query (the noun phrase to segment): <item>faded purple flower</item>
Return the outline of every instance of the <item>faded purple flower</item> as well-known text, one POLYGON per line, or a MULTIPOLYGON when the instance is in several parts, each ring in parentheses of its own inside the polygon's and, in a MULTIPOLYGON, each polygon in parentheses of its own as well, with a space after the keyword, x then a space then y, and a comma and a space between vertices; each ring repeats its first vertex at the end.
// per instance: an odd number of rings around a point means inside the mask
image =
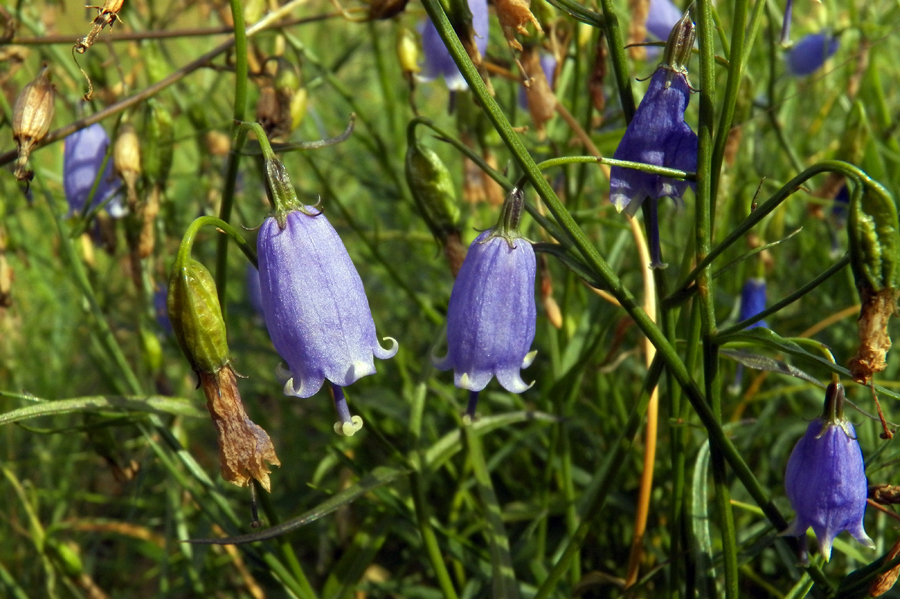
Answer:
POLYGON ((531 243, 516 234, 506 237, 493 228, 479 235, 470 247, 452 290, 448 312, 447 336, 448 352, 444 358, 433 357, 434 365, 441 370, 453 369, 455 386, 475 392, 482 391, 494 375, 503 387, 512 393, 521 393, 530 387, 521 378, 520 370, 530 365, 535 355, 529 351, 535 335, 536 311, 534 292, 536 265, 535 256, 531 243))
POLYGON ((863 528, 867 494, 867 483, 863 458, 853 425, 843 417, 844 388, 838 383, 831 383, 826 390, 825 414, 811 422, 805 434, 794 448, 788 461, 785 477, 785 490, 796 513, 795 519, 782 535, 802 537, 811 526, 817 538, 820 552, 826 560, 830 559, 833 540, 844 529, 869 549, 875 547, 863 528))
POLYGON ((267 218, 260 229, 257 244, 262 305, 267 328, 276 349, 287 364, 287 370, 279 366, 279 376, 285 380, 284 394, 303 398, 310 397, 320 389, 325 379, 340 387, 349 385, 358 379, 376 372, 372 356, 387 360, 397 353, 397 343, 394 339, 389 349, 381 348, 376 337, 375 327, 362 282, 339 236, 323 214, 308 206, 303 210, 288 213, 282 230, 274 217, 267 218))
POLYGON ((789 49, 785 55, 785 60, 787 71, 794 76, 805 76, 811 74, 821 68, 827 59, 833 55, 838 49, 840 44, 838 38, 823 32, 821 33, 807 35, 789 49))
MULTIPOLYGON (((73 133, 64 139, 64 152, 63 183, 70 216, 81 212, 84 208, 107 152, 110 141, 102 126, 98 122, 73 133)), ((113 158, 111 154, 99 181, 91 204, 92 208, 98 206, 116 193, 122 187, 122 182, 114 173, 113 158)), ((125 215, 125 209, 118 194, 106 206, 106 211, 116 219, 125 215)))
MULTIPOLYGON (((742 288, 740 309, 739 312, 739 321, 743 321, 757 315, 766 308, 766 281, 762 278, 749 278, 742 288)), ((758 327, 768 327, 764 319, 748 326, 747 330, 758 327)))
MULTIPOLYGON (((424 71, 418 78, 424 81, 431 81, 442 75, 448 88, 453 91, 462 91, 468 89, 468 85, 459 70, 431 20, 426 18, 420 26, 424 59, 424 71)), ((472 25, 475 35, 475 45, 483 56, 487 50, 489 25, 487 0, 468 0, 469 8, 473 16, 472 25)))

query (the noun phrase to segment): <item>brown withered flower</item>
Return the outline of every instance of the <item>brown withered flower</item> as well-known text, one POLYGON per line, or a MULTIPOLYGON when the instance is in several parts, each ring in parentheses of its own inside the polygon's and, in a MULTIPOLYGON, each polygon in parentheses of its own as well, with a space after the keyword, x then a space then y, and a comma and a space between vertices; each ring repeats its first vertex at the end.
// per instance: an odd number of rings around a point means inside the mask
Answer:
POLYGON ((50 72, 48 66, 44 66, 36 78, 23 89, 16 101, 13 113, 13 136, 17 145, 18 155, 15 167, 15 175, 18 181, 30 181, 33 177, 33 172, 26 168, 27 162, 31 152, 35 145, 47 135, 53 118, 55 103, 55 88, 50 82, 50 72))

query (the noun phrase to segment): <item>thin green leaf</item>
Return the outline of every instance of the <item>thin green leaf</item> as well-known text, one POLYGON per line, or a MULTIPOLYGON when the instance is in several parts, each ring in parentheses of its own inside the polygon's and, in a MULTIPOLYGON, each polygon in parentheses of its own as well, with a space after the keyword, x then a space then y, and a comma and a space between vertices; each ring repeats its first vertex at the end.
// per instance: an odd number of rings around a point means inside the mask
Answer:
POLYGON ((409 473, 407 470, 384 467, 377 467, 370 473, 366 475, 356 484, 336 494, 332 497, 304 514, 262 531, 233 537, 202 539, 192 539, 185 541, 196 544, 241 544, 276 538, 313 522, 335 511, 342 506, 349 504, 372 490, 390 483, 396 479, 409 473))
POLYGON ((698 589, 700 597, 717 597, 716 588, 716 575, 713 563, 714 556, 709 524, 711 517, 708 507, 708 494, 709 462, 710 458, 709 443, 707 442, 700 447, 695 463, 691 486, 691 519, 694 543, 693 544, 697 573, 699 580, 698 589))
POLYGON ((752 369, 779 373, 798 378, 811 383, 821 388, 826 387, 816 378, 795 367, 770 357, 743 351, 722 349, 720 354, 731 358, 741 364, 752 369))
POLYGON ((38 404, 17 409, 0 415, 0 426, 29 419, 45 416, 87 412, 124 411, 143 413, 164 414, 199 418, 205 415, 204 411, 196 407, 188 400, 157 396, 93 396, 53 401, 44 401, 38 404))

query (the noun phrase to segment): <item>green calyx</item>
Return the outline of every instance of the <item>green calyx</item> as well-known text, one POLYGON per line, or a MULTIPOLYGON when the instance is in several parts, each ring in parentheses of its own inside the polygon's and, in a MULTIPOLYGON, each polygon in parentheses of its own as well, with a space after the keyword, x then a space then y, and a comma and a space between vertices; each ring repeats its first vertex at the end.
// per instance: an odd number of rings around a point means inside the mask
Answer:
POLYGON ((514 187, 510 192, 502 205, 500 216, 497 223, 488 239, 496 237, 501 237, 505 239, 511 248, 514 246, 514 241, 523 237, 519 231, 519 228, 524 210, 524 191, 518 187, 514 187))
POLYGON ((696 27, 691 17, 689 8, 671 31, 664 50, 663 59, 659 66, 678 73, 687 74, 687 68, 693 48, 696 35, 696 27))
POLYGON ((443 242, 449 233, 458 230, 458 225, 461 215, 456 196, 455 189, 449 170, 434 151, 419 144, 414 132, 410 130, 405 165, 405 177, 419 211, 435 238, 443 242))
POLYGON ((843 413, 844 411, 844 401, 845 399, 843 386, 838 382, 832 382, 827 386, 822 417, 822 421, 825 426, 839 424, 844 421, 843 413))
POLYGON ((194 259, 189 257, 176 263, 169 281, 169 288, 167 304, 169 315, 178 343, 195 372, 215 373, 229 362, 229 354, 225 324, 216 291, 216 287, 213 277, 203 265, 194 259))
POLYGON ((872 181, 867 181, 861 185, 856 186, 851 196, 848 228, 851 262, 858 288, 867 287, 877 292, 887 289, 896 290, 900 281, 900 226, 897 209, 892 196, 884 187, 872 181))

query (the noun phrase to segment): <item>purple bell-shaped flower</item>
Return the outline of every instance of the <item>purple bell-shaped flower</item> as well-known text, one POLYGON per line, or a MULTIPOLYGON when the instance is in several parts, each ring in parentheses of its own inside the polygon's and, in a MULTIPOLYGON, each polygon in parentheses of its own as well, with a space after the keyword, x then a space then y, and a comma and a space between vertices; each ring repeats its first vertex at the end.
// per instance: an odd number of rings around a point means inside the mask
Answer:
POLYGON ((325 216, 314 207, 306 206, 302 211, 288 212, 283 229, 274 217, 270 217, 261 225, 257 242, 262 305, 268 330, 276 349, 287 363, 288 369, 283 371, 285 394, 305 398, 317 393, 325 379, 342 387, 376 372, 372 356, 387 360, 397 353, 397 343, 394 339, 389 349, 381 349, 361 279, 340 238, 325 216))
POLYGON ((283 392, 288 395, 306 398, 318 392, 326 379, 330 382, 339 421, 334 425, 337 433, 350 436, 362 427, 362 418, 351 415, 342 388, 376 371, 373 358, 386 359, 393 357, 398 349, 397 342, 390 337, 391 345, 387 350, 379 345, 372 316, 361 279, 338 234, 321 211, 312 206, 302 206, 284 167, 275 157, 260 127, 258 133, 265 160, 267 192, 275 207, 274 215, 266 219, 259 229, 257 245, 261 300, 265 322, 274 347, 287 364, 287 369, 279 365, 277 373, 284 383, 283 392))
POLYGON ((647 32, 659 40, 664 40, 668 39, 670 32, 681 19, 683 15, 683 11, 676 6, 671 0, 650 0, 645 25, 647 32))
POLYGON ((533 247, 517 231, 523 204, 522 191, 514 190, 506 200, 500 221, 496 227, 481 233, 471 245, 453 287, 448 310, 447 338, 448 350, 446 357, 432 356, 435 367, 441 370, 453 369, 455 386, 472 391, 467 415, 473 417, 478 393, 496 376, 500 384, 510 392, 521 393, 531 387, 521 379, 520 370, 530 365, 536 353, 529 351, 535 336, 536 312, 534 293, 536 262, 533 247))
MULTIPOLYGON (((421 24, 422 44, 424 59, 424 71, 417 77, 424 81, 431 81, 442 75, 448 88, 452 91, 462 91, 468 89, 468 85, 463 77, 431 20, 426 18, 421 24)), ((482 56, 487 50, 489 25, 487 0, 468 0, 469 8, 472 14, 472 26, 475 33, 475 44, 482 56)))
MULTIPOLYGON (((817 538, 820 552, 826 560, 830 559, 834 537, 845 530, 866 547, 874 548, 874 544, 864 530, 864 518, 867 500, 867 483, 863 458, 853 425, 843 417, 844 390, 840 383, 834 382, 827 387, 823 417, 812 420, 805 434, 794 448, 788 461, 785 477, 785 489, 796 515, 794 520, 782 535, 803 537, 811 526, 817 538)), ((801 543, 802 558, 806 560, 805 543, 801 543)))
MULTIPOLYGON (((63 185, 69 208, 69 215, 78 214, 83 210, 104 160, 110 141, 104 129, 98 122, 67 136, 64 141, 63 185)), ((92 208, 102 203, 115 194, 122 186, 122 182, 114 173, 114 163, 111 154, 97 184, 97 188, 91 203, 92 208)), ((125 209, 119 196, 114 196, 105 207, 107 211, 113 218, 119 218, 125 215, 125 209)))
MULTIPOLYGON (((685 65, 693 47, 694 25, 689 16, 685 15, 672 31, 666 47, 665 60, 652 75, 650 85, 614 154, 615 159, 636 162, 694 172, 697 167, 698 137, 684 121, 684 113, 689 102, 690 88, 687 79, 685 65)), ((693 183, 629 168, 612 166, 610 182, 610 199, 618 211, 625 210, 630 217, 635 214, 645 199, 652 200, 649 221, 647 225, 653 267, 664 267, 660 256, 657 214, 657 199, 669 196, 678 203, 682 203, 682 195, 688 187, 694 187, 693 183)))
POLYGON ((826 33, 808 34, 795 44, 791 48, 785 55, 785 62, 788 72, 795 76, 804 76, 809 75, 821 68, 827 59, 833 55, 838 49, 840 44, 838 38, 826 33))

